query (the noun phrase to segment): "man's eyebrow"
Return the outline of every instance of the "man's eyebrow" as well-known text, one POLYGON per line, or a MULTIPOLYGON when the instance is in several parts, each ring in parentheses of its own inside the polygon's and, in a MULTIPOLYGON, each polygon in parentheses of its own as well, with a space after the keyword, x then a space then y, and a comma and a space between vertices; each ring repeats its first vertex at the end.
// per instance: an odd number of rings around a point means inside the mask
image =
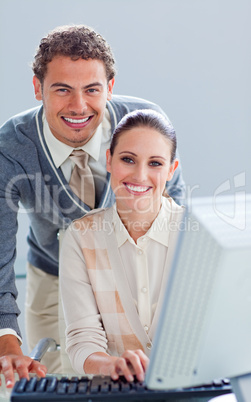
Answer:
POLYGON ((70 89, 71 89, 73 88, 69 85, 64 83, 58 82, 54 83, 50 86, 53 87, 62 87, 70 89))
MULTIPOLYGON (((62 82, 56 82, 51 85, 51 87, 61 87, 69 89, 74 89, 74 88, 67 84, 62 82)), ((95 82, 91 83, 83 87, 83 89, 88 89, 92 87, 98 86, 103 87, 103 85, 99 82, 95 82)))
POLYGON ((94 83, 89 84, 83 87, 85 89, 87 89, 91 87, 98 86, 103 87, 102 83, 98 82, 94 82, 94 83))

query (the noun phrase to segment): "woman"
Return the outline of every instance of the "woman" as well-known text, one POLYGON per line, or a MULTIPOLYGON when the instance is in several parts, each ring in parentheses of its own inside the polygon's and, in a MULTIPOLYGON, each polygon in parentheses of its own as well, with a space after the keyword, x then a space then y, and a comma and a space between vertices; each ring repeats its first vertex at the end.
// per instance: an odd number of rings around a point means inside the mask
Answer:
POLYGON ((110 375, 114 380, 122 373, 128 381, 132 381, 134 373, 141 382, 147 367, 153 338, 158 318, 179 224, 183 210, 171 198, 162 196, 167 181, 171 180, 179 161, 175 158, 176 148, 176 136, 172 125, 161 115, 151 110, 142 110, 130 113, 123 118, 115 130, 110 148, 107 152, 107 169, 111 176, 111 185, 116 197, 116 203, 112 208, 96 210, 73 222, 66 232, 63 243, 60 270, 60 279, 63 304, 67 328, 67 350, 74 368, 78 373, 110 375))

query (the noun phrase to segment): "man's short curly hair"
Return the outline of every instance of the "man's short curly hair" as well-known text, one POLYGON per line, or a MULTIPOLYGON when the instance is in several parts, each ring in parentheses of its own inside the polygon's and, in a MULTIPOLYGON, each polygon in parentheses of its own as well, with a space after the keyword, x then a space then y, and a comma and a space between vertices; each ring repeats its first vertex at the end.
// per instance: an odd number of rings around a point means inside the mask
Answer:
POLYGON ((116 74, 114 57, 111 49, 109 45, 103 37, 91 28, 83 25, 69 25, 65 26, 61 26, 56 28, 45 37, 41 41, 36 53, 32 67, 35 76, 43 83, 47 70, 47 64, 57 55, 70 57, 73 60, 77 60, 81 58, 85 60, 91 59, 95 59, 103 61, 106 71, 107 81, 111 80, 116 74))

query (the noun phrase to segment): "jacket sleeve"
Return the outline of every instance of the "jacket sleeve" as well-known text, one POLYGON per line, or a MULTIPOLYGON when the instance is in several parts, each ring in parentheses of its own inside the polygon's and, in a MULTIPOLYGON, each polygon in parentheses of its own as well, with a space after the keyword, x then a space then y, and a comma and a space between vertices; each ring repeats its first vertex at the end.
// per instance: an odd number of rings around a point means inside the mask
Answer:
POLYGON ((19 193, 15 184, 16 176, 15 165, 0 152, 0 329, 7 328, 11 328, 21 337, 20 330, 18 325, 17 318, 20 313, 16 302, 17 292, 15 281, 14 263, 16 258, 16 236, 18 224, 17 223, 17 217, 19 198, 19 193))

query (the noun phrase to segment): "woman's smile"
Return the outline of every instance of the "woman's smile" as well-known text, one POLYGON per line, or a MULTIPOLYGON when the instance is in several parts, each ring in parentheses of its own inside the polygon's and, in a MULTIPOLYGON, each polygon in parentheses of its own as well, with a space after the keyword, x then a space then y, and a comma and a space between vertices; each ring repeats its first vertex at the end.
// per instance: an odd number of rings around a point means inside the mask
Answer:
POLYGON ((124 184, 127 189, 129 193, 136 195, 140 195, 148 193, 152 186, 144 186, 139 184, 135 184, 129 183, 124 182, 124 184))

